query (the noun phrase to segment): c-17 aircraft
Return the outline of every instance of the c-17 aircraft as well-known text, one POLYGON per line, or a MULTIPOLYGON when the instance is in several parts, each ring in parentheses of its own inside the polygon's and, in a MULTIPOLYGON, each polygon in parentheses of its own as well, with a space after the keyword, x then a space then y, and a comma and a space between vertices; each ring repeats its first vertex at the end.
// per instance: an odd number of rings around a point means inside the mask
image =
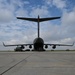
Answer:
POLYGON ((40 29, 39 24, 41 22, 50 20, 59 19, 61 17, 56 17, 44 18, 40 18, 38 14, 38 18, 29 18, 21 17, 17 17, 17 19, 19 19, 31 21, 39 23, 37 25, 39 27, 37 29, 38 33, 37 31, 38 35, 37 38, 35 38, 32 44, 19 44, 9 45, 5 45, 4 43, 2 44, 6 47, 11 46, 17 46, 16 49, 16 51, 23 51, 21 50, 25 48, 25 46, 29 46, 30 50, 31 49, 33 45, 33 48, 34 46, 33 51, 45 51, 44 47, 47 48, 49 47, 47 46, 52 46, 53 50, 54 48, 55 50, 56 46, 73 46, 73 43, 72 45, 62 44, 45 44, 43 39, 41 38, 40 37, 40 29))

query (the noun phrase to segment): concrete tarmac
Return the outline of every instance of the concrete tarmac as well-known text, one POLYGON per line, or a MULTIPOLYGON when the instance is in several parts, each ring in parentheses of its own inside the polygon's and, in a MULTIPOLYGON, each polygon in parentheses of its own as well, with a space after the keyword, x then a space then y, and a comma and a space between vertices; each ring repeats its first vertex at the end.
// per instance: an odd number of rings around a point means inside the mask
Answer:
POLYGON ((62 51, 64 52, 60 51, 62 52, 0 52, 0 75, 75 75, 75 52, 67 51, 62 51))

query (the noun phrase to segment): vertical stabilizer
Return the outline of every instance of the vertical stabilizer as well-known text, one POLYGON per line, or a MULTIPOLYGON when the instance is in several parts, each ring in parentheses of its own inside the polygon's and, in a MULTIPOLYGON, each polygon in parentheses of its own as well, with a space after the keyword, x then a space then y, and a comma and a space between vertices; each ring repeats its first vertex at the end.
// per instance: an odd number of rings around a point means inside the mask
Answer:
POLYGON ((37 24, 38 30, 37 29, 38 33, 37 31, 38 35, 37 33, 39 39, 40 35, 40 25, 39 24, 40 22, 48 21, 49 20, 53 20, 61 18, 59 17, 52 17, 44 18, 40 18, 38 14, 38 18, 29 18, 21 17, 17 17, 17 19, 27 20, 30 21, 37 22, 38 24, 37 24))
POLYGON ((38 39, 40 35, 39 32, 40 32, 39 29, 40 31, 39 26, 39 14, 38 17, 38 39))

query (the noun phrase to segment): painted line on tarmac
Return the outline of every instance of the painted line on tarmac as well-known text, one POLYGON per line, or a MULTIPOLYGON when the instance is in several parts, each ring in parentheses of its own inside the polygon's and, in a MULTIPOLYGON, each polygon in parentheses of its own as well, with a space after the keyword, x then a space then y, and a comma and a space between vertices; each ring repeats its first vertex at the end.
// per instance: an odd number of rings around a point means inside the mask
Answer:
POLYGON ((31 56, 33 53, 32 54, 28 56, 14 65, 9 68, 0 74, 1 75, 5 74, 7 72, 19 64, 31 56))

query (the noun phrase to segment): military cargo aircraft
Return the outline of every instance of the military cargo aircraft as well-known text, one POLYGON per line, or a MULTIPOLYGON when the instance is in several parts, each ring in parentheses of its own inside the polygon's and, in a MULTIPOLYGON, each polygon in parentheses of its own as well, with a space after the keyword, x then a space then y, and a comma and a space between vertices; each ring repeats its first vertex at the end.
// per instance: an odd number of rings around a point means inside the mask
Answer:
POLYGON ((46 48, 47 50, 48 46, 52 46, 53 50, 54 48, 55 50, 56 46, 73 46, 73 43, 72 45, 62 44, 45 44, 44 41, 40 36, 40 29, 39 25, 40 27, 39 23, 41 22, 51 20, 60 19, 60 17, 56 17, 44 18, 40 18, 38 15, 38 18, 29 18, 21 17, 17 17, 17 19, 19 19, 31 21, 36 22, 38 23, 37 26, 37 36, 38 34, 37 38, 35 38, 32 44, 19 44, 9 45, 5 45, 4 43, 2 44, 6 47, 11 46, 17 46, 15 50, 16 51, 24 51, 22 50, 26 47, 24 46, 29 46, 30 50, 31 49, 33 45, 33 51, 45 51, 46 48), (44 47, 45 47, 45 48, 44 49, 44 47))

